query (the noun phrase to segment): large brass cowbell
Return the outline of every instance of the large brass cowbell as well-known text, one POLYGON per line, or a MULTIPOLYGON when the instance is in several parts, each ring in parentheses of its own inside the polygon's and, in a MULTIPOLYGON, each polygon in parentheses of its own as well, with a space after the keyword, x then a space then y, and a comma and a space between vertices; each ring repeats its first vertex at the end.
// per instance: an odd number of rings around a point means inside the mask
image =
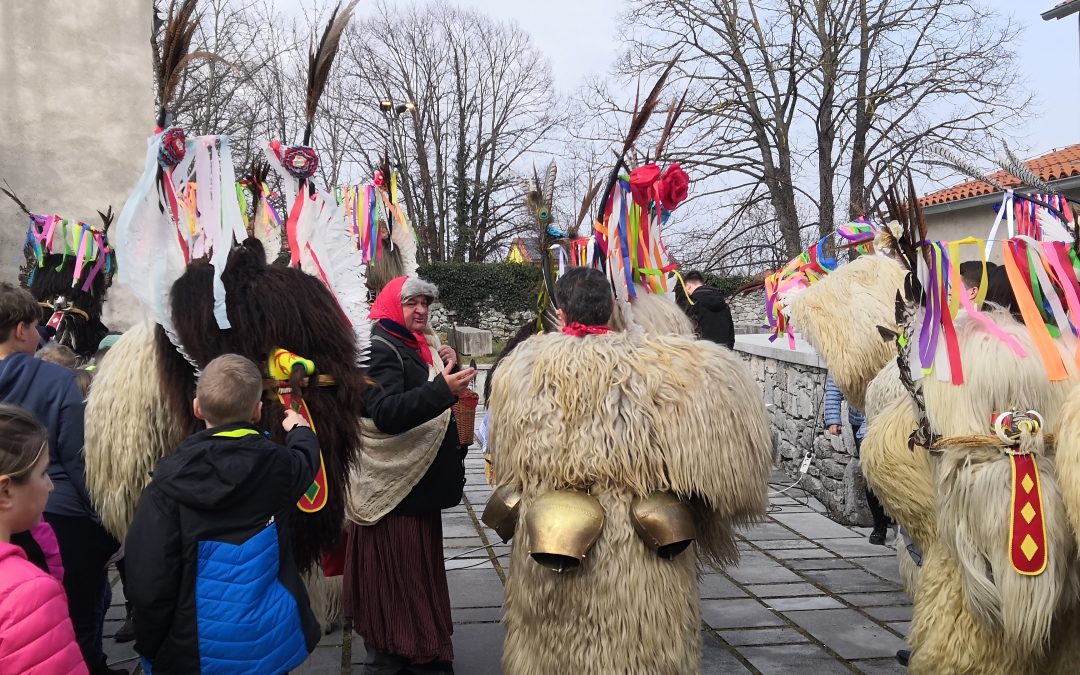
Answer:
POLYGON ((671 492, 655 492, 644 498, 634 500, 631 507, 632 522, 639 537, 660 557, 669 560, 683 552, 697 537, 691 509, 671 492))
POLYGON ((492 493, 485 507, 481 520, 485 525, 494 530, 504 543, 509 541, 514 535, 519 515, 521 496, 521 491, 510 485, 503 485, 496 488, 492 493))
POLYGON ((538 564, 559 573, 576 569, 600 536, 605 518, 603 507, 595 497, 584 492, 573 490, 559 490, 543 494, 532 500, 525 518, 531 547, 529 553, 538 564))

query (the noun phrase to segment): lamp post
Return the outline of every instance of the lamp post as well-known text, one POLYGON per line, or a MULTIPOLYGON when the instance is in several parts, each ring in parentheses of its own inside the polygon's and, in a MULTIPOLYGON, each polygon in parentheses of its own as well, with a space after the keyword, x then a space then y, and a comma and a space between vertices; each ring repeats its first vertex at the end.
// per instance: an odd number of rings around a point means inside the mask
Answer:
POLYGON ((403 164, 406 148, 403 133, 400 154, 397 142, 397 135, 395 131, 396 123, 404 124, 402 118, 406 114, 412 114, 416 109, 416 105, 413 101, 395 102, 391 95, 379 100, 379 108, 382 112, 387 122, 387 128, 390 140, 390 145, 394 149, 396 166, 393 168, 404 176, 403 164))

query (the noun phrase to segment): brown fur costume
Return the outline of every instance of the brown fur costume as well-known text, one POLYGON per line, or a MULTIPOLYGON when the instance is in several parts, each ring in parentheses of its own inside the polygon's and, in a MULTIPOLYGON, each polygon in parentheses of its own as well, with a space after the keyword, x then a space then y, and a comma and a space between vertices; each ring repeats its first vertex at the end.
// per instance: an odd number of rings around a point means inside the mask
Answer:
MULTIPOLYGON (((326 464, 329 493, 328 505, 316 514, 297 513, 296 526, 292 528, 294 552, 299 565, 305 570, 317 560, 321 551, 336 546, 344 521, 344 487, 349 470, 356 464, 360 439, 359 423, 366 381, 356 363, 358 355, 354 335, 332 294, 319 279, 297 269, 266 264, 262 245, 253 238, 231 252, 223 276, 231 330, 219 330, 213 315, 212 268, 204 261, 193 262, 171 288, 172 317, 182 344, 200 367, 223 353, 243 354, 264 369, 271 350, 279 346, 314 361, 319 373, 333 377, 334 386, 306 386, 302 392, 311 412, 326 464)), ((196 383, 195 372, 157 327, 152 348, 144 327, 130 337, 131 349, 141 358, 125 358, 126 334, 103 362, 93 389, 87 420, 87 461, 102 467, 120 458, 127 471, 88 473, 88 485, 113 535, 123 537, 145 479, 145 471, 179 442, 171 432, 149 440, 147 435, 148 409, 155 420, 167 420, 166 428, 180 430, 179 439, 199 428, 191 408, 196 383), (130 383, 146 381, 147 387, 133 389, 130 383)), ((278 442, 283 441, 282 408, 275 397, 264 398, 262 427, 278 442)))
MULTIPOLYGON (((878 373, 865 391, 869 430, 861 451, 867 480, 890 512, 924 550, 924 564, 915 594, 915 614, 909 639, 913 649, 910 671, 918 673, 1023 673, 1076 671, 1079 640, 1065 628, 1076 625, 1077 570, 1075 547, 1065 519, 1051 451, 1039 463, 1050 552, 1048 570, 1038 577, 1024 577, 1011 570, 1007 555, 1009 496, 1009 462, 1000 450, 946 451, 928 456, 924 449, 907 450, 907 438, 917 423, 914 405, 899 383, 898 370, 893 360, 878 373)), ((922 380, 928 415, 936 432, 946 435, 985 433, 991 413, 1018 406, 1040 410, 1050 431, 1055 430, 1065 386, 1048 382, 1025 328, 1001 311, 993 319, 1026 346, 1030 357, 1021 360, 967 316, 956 321, 967 382, 962 387, 939 381, 932 375, 922 380)), ((793 297, 791 312, 806 336, 821 352, 832 369, 846 373, 845 385, 857 391, 873 363, 881 361, 876 347, 865 346, 879 337, 862 322, 849 322, 853 306, 861 310, 867 293, 873 297, 870 307, 876 308, 897 292, 890 271, 900 266, 892 260, 879 256, 864 258, 832 274, 804 294, 814 300, 813 309, 799 306, 804 296, 793 297), (860 279, 844 270, 860 264, 860 279), (827 348, 817 340, 832 341, 827 348)), ((895 327, 891 317, 881 325, 895 327)))
POLYGON ((506 594, 506 641, 502 666, 508 675, 557 674, 692 673, 700 668, 700 612, 694 554, 685 552, 669 562, 656 556, 634 532, 629 511, 633 498, 668 489, 692 504, 697 520, 699 553, 727 563, 736 558, 731 527, 760 519, 767 505, 766 487, 773 444, 759 390, 738 358, 720 345, 679 337, 655 337, 618 333, 580 338, 559 334, 539 335, 523 343, 502 363, 493 382, 490 438, 499 482, 522 489, 521 518, 526 516, 533 498, 552 489, 588 486, 607 512, 602 534, 577 571, 560 575, 536 564, 527 553, 530 544, 526 527, 517 527, 506 594))

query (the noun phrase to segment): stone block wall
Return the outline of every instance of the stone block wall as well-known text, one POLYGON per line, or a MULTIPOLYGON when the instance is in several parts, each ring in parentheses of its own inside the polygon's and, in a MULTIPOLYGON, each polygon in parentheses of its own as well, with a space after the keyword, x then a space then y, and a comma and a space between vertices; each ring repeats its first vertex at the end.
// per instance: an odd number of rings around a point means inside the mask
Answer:
MULTIPOLYGON (((736 351, 747 363, 754 379, 760 387, 770 415, 777 464, 790 478, 789 485, 799 479, 800 466, 808 450, 814 452, 811 465, 798 484, 815 497, 827 508, 831 517, 846 524, 868 524, 872 522, 865 500, 865 483, 860 471, 851 430, 846 423, 846 403, 843 412, 845 423, 842 437, 832 437, 824 428, 824 391, 826 370, 815 352, 803 343, 793 352, 785 344, 769 343, 766 335, 739 335, 736 341, 736 351)), ((799 495, 797 489, 787 494, 799 495)))
MULTIPOLYGON (((535 313, 530 311, 524 312, 504 312, 491 308, 486 308, 481 311, 479 324, 473 327, 490 331, 494 341, 505 342, 509 337, 513 336, 522 325, 535 319, 535 313)), ((434 303, 431 308, 430 324, 435 333, 446 334, 451 325, 447 312, 441 303, 434 303)))
POLYGON ((761 289, 730 296, 727 300, 735 325, 744 329, 738 332, 751 332, 755 329, 760 329, 766 322, 764 307, 764 293, 761 289))

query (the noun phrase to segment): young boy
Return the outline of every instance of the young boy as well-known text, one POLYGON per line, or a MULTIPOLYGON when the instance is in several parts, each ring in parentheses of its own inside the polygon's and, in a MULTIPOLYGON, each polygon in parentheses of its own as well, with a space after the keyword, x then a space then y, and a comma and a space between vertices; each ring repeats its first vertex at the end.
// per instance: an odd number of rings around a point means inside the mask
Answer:
POLYGON ((224 673, 281 674, 301 664, 317 643, 320 632, 289 548, 288 527, 298 499, 310 487, 319 464, 318 441, 303 417, 288 409, 282 424, 288 434, 285 448, 268 440, 251 423, 261 418, 262 373, 245 357, 228 353, 211 361, 201 375, 193 404, 196 417, 205 421, 207 429, 192 436, 156 465, 152 481, 140 500, 126 540, 127 589, 132 603, 137 649, 147 673, 224 673))

